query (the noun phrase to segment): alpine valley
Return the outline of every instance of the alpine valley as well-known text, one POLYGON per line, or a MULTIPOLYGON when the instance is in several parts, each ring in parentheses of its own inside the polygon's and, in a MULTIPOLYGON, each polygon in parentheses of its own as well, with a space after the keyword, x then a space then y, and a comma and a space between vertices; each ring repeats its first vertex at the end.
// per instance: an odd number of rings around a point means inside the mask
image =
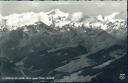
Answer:
MULTIPOLYGON (((37 13, 31 12, 19 14, 13 14, 6 16, 0 15, 0 77, 54 77, 54 80, 49 79, 49 80, 45 79, 42 81, 47 82, 85 82, 92 83, 90 82, 101 83, 122 83, 122 80, 119 79, 120 74, 128 74, 127 72, 126 72, 128 68, 127 61, 127 17, 122 15, 126 12, 115 12, 109 15, 105 16, 101 15, 95 16, 88 16, 80 12, 71 13, 63 12, 59 9, 55 9, 48 12, 41 12, 37 13)), ((21 80, 24 81, 28 81, 31 83, 39 83, 40 79, 33 82, 29 80, 21 80)), ((6 83, 8 80, 0 80, 0 83, 6 83)), ((123 82, 126 83, 128 80, 124 78, 123 82)), ((10 81, 15 83, 13 79, 8 81, 10 81)), ((20 80, 15 80, 16 82, 20 80)))

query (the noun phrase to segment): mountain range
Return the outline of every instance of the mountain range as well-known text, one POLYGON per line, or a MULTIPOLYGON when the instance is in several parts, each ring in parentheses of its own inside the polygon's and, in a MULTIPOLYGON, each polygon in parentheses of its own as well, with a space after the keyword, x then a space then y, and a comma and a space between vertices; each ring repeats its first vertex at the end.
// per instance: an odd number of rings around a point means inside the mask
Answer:
MULTIPOLYGON (((126 69, 128 68, 127 65, 127 21, 124 19, 116 19, 116 15, 118 15, 121 13, 114 13, 110 15, 106 16, 98 15, 100 16, 85 16, 82 12, 78 12, 71 14, 63 12, 57 9, 48 12, 32 13, 14 14, 4 17, 0 16, 0 22, 1 20, 0 29, 0 77, 47 77, 51 76, 55 78, 54 80, 40 80, 34 81, 36 83, 41 83, 38 81, 51 82, 71 82, 104 83, 122 83, 122 80, 119 79, 119 75, 123 73, 123 74, 127 74, 126 69)), ((19 82, 19 80, 0 80, 1 83, 10 83, 8 82, 15 83, 19 82)), ((34 83, 33 81, 21 80, 28 83, 34 83)), ((127 79, 123 79, 123 83, 127 83, 127 79)))
POLYGON ((19 14, 13 14, 6 16, 2 17, 1 15, 0 18, 0 23, 4 25, 6 23, 7 26, 11 27, 11 29, 17 29, 13 27, 22 27, 22 26, 35 24, 36 22, 40 21, 49 26, 54 24, 56 26, 61 28, 66 25, 73 25, 77 27, 82 25, 83 24, 85 26, 89 27, 90 25, 98 27, 101 27, 101 29, 106 29, 104 28, 103 28, 106 23, 110 22, 114 23, 115 22, 122 22, 125 20, 121 18, 121 17, 117 19, 116 17, 119 17, 124 12, 118 13, 120 12, 115 12, 109 15, 105 16, 100 15, 96 16, 87 16, 85 15, 81 12, 76 12, 71 14, 69 13, 62 12, 62 11, 58 9, 53 9, 55 10, 52 10, 48 12, 41 12, 37 13, 31 12, 19 14))

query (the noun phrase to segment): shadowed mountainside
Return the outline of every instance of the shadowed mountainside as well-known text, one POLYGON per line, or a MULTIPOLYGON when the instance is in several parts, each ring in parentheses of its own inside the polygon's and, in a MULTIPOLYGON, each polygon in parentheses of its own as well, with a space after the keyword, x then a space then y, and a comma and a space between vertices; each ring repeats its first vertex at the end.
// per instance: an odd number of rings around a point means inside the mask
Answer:
MULTIPOLYGON (((105 31, 103 30, 97 29, 93 29, 84 27, 85 30, 86 28, 86 32, 83 31, 83 27, 79 27, 78 29, 73 29, 75 28, 67 26, 65 27, 71 30, 69 30, 62 32, 61 31, 52 29, 53 26, 48 26, 42 23, 37 24, 39 25, 30 25, 25 27, 29 28, 28 31, 24 31, 21 29, 14 30, 10 31, 3 31, 1 32, 0 43, 0 69, 1 77, 12 76, 24 76, 37 77, 44 76, 42 77, 50 76, 54 76, 55 78, 55 82, 59 81, 60 82, 71 82, 78 81, 82 82, 95 81, 96 79, 96 82, 104 81, 103 79, 109 79, 106 72, 110 72, 115 66, 115 73, 109 75, 116 76, 115 74, 118 74, 118 71, 122 71, 124 74, 126 70, 122 68, 120 70, 116 64, 123 65, 122 61, 125 60, 127 53, 126 54, 127 48, 127 43, 125 42, 120 44, 120 40, 119 40, 105 31), (105 74, 103 77, 102 79, 102 75, 105 74), (116 68, 118 68, 118 69, 116 72, 116 68)), ((118 77, 113 78, 118 80, 118 77)), ((126 63, 124 63, 124 66, 126 66, 126 63)), ((125 40, 127 39, 123 40, 121 41, 127 41, 125 40)), ((116 83, 116 81, 112 82, 116 83)), ((111 77, 110 80, 112 80, 111 77)))

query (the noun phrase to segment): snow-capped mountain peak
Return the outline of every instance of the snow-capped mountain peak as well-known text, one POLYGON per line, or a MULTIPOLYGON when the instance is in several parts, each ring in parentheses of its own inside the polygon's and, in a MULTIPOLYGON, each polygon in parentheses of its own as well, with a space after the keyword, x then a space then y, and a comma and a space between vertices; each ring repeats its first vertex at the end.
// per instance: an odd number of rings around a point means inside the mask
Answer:
POLYGON ((120 14, 117 12, 112 13, 111 15, 105 16, 104 20, 107 21, 115 22, 115 19, 116 15, 120 14))
POLYGON ((55 10, 52 10, 48 12, 40 12, 38 13, 30 12, 19 14, 12 14, 8 16, 2 17, 2 14, 0 17, 0 23, 1 25, 5 25, 9 26, 9 30, 13 30, 26 25, 31 25, 36 23, 40 21, 47 25, 47 26, 54 25, 56 27, 62 28, 63 26, 68 25, 73 26, 74 28, 82 26, 82 25, 89 28, 91 27, 92 28, 99 28, 105 30, 107 30, 110 22, 114 24, 117 24, 116 27, 117 25, 116 30, 122 21, 123 22, 125 21, 121 19, 116 19, 115 17, 120 13, 116 12, 106 16, 100 15, 94 17, 89 16, 88 18, 85 18, 85 15, 81 12, 76 12, 71 14, 63 12, 62 11, 58 9, 53 9, 55 10))
POLYGON ((67 13, 65 13, 59 10, 60 9, 55 9, 53 10, 52 10, 48 12, 46 12, 46 14, 54 18, 54 19, 58 18, 62 19, 67 18, 69 14, 67 13))
POLYGON ((55 15, 53 14, 58 14, 65 13, 59 10, 61 9, 55 9, 53 10, 52 10, 48 12, 45 13, 49 15, 52 14, 55 15))
POLYGON ((58 27, 58 26, 61 27, 65 25, 71 23, 67 20, 69 17, 69 13, 67 13, 63 12, 58 9, 53 9, 55 10, 52 10, 48 12, 45 13, 49 16, 49 19, 54 25, 58 27))
POLYGON ((104 16, 100 15, 98 15, 97 18, 98 20, 103 22, 104 20, 104 16))

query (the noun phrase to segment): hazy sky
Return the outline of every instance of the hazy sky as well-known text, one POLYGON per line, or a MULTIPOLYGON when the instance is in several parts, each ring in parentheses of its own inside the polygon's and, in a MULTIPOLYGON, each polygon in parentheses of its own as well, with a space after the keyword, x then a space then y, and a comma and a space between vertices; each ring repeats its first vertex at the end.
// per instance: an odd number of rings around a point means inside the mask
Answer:
POLYGON ((4 16, 15 13, 20 13, 29 12, 33 11, 31 12, 46 12, 56 8, 61 10, 62 11, 70 13, 77 12, 81 11, 82 12, 86 15, 92 15, 90 16, 100 15, 98 14, 106 15, 110 14, 114 12, 119 12, 126 11, 127 7, 127 2, 125 1, 86 1, 80 2, 82 1, 72 2, 67 1, 65 2, 54 2, 56 1, 44 2, 45 1, 41 2, 31 1, 32 2, 28 1, 23 1, 17 2, 19 1, 14 1, 10 2, 0 1, 0 13, 4 16))

